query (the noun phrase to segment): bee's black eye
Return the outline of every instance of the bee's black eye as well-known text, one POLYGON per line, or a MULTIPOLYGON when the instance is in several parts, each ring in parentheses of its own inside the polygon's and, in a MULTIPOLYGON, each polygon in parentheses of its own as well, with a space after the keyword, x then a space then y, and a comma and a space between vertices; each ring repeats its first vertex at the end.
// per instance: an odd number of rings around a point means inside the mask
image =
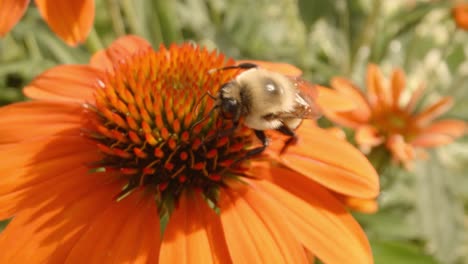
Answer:
POLYGON ((238 110, 239 106, 237 100, 233 99, 224 99, 221 106, 222 107, 222 111, 224 114, 226 119, 227 118, 233 118, 236 114, 238 110))

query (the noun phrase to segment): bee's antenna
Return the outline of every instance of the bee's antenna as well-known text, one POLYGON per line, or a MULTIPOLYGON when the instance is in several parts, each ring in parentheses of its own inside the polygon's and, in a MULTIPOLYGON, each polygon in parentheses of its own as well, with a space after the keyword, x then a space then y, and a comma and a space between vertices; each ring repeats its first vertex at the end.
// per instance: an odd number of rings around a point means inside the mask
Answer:
POLYGON ((215 100, 217 99, 216 96, 212 95, 209 91, 206 91, 197 101, 194 106, 194 112, 198 112, 198 108, 203 98, 208 95, 211 99, 215 100))
POLYGON ((221 106, 219 105, 215 105, 206 115, 192 125, 190 129, 191 130, 196 126, 204 121, 210 116, 211 116, 212 112, 217 109, 217 108, 221 106))
POLYGON ((220 71, 234 69, 246 69, 257 68, 258 66, 258 65, 251 63, 240 63, 242 64, 227 66, 220 68, 212 69, 207 72, 210 73, 210 74, 215 72, 220 71))

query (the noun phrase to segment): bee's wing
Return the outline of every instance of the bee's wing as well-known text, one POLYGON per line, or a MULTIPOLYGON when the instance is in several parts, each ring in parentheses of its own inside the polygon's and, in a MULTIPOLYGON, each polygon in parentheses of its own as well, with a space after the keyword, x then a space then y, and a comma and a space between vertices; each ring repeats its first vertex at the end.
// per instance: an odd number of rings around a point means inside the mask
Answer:
POLYGON ((291 79, 294 83, 296 87, 295 104, 293 111, 283 112, 275 114, 275 118, 284 119, 294 118, 307 119, 318 119, 322 114, 318 106, 315 101, 318 95, 317 87, 314 85, 300 78, 296 77, 292 77, 291 79))
POLYGON ((300 78, 294 78, 294 82, 296 86, 297 91, 295 100, 296 102, 295 113, 299 117, 303 119, 317 119, 322 115, 320 109, 317 104, 316 100, 318 96, 318 92, 317 87, 313 84, 306 81, 300 78))

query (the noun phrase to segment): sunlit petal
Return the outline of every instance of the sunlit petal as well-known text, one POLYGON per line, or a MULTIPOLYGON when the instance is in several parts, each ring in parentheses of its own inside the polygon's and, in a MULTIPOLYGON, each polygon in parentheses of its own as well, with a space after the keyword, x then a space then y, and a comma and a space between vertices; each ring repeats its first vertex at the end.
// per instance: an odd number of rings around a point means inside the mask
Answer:
POLYGON ((99 86, 99 82, 104 78, 102 72, 87 66, 75 65, 63 65, 52 68, 40 75, 24 88, 25 95, 33 99, 48 101, 77 102, 78 103, 93 102, 95 89, 99 86))
POLYGON ((46 0, 34 0, 40 12, 44 19, 53 31, 69 45, 76 45, 84 42, 86 39, 92 28, 95 14, 94 0, 70 0, 66 1, 46 0))
POLYGON ((29 0, 2 0, 0 3, 0 36, 3 36, 11 30, 16 24, 24 14, 29 4, 29 0))

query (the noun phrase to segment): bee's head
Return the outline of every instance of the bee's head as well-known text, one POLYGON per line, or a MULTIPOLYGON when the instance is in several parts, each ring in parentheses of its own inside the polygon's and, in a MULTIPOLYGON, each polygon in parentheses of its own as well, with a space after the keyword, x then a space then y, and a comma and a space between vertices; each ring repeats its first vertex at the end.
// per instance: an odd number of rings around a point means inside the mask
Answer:
POLYGON ((233 81, 225 84, 220 88, 219 99, 219 104, 220 110, 224 118, 233 120, 238 121, 240 117, 242 110, 242 104, 240 100, 239 92, 240 88, 237 82, 233 81))

